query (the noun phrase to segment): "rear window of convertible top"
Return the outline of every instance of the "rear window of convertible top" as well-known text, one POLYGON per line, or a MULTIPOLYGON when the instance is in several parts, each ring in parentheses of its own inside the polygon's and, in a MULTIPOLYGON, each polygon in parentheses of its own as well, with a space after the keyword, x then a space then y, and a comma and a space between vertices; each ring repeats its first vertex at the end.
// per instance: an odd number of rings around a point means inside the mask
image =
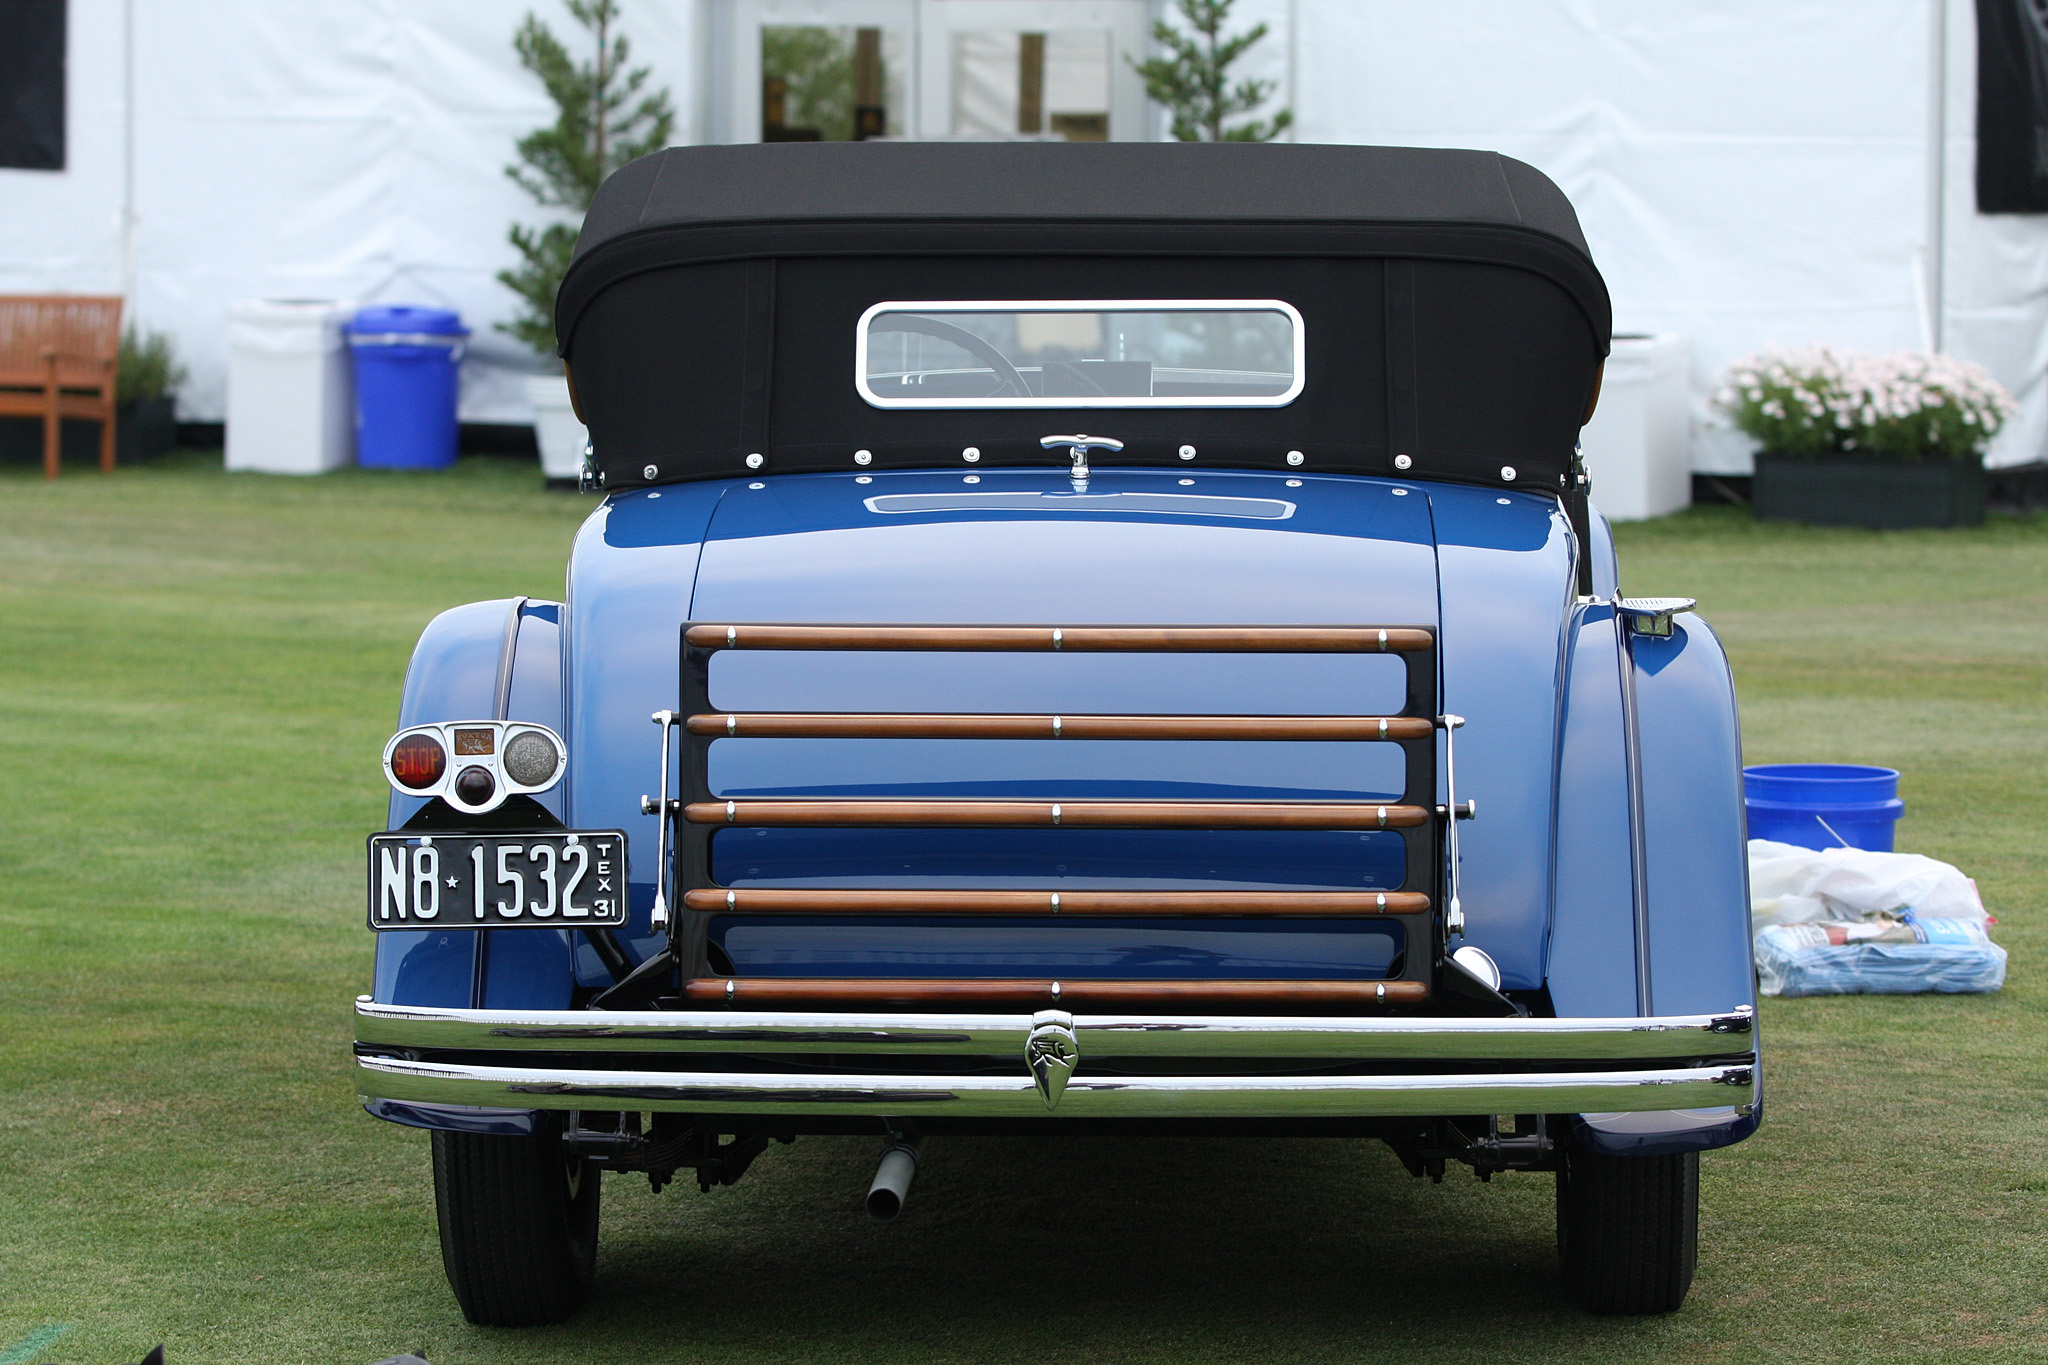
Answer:
POLYGON ((863 399, 886 408, 1279 407, 1291 402, 1302 388, 1304 337, 1300 314, 1281 300, 1083 300, 1073 301, 887 302, 869 308, 858 324, 856 382, 863 399))

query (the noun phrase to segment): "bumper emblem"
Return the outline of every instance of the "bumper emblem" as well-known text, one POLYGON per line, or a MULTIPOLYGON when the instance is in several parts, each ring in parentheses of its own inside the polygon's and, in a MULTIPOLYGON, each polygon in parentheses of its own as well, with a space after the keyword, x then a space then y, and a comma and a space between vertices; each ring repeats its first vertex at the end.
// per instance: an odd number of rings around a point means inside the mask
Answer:
POLYGON ((1071 1016, 1061 1011, 1049 1010, 1036 1013, 1025 1050, 1025 1062, 1037 1089, 1048 1110, 1056 1107, 1079 1061, 1079 1050, 1071 1016))

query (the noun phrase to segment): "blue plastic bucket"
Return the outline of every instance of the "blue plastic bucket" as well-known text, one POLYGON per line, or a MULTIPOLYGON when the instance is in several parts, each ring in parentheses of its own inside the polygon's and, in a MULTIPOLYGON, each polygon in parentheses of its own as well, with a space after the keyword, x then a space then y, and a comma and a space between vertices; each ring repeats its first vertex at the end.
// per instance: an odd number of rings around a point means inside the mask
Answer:
POLYGON ((1897 795, 1899 771, 1877 766, 1837 764, 1776 764, 1745 767, 1744 780, 1749 836, 1816 849, 1849 846, 1872 851, 1893 851, 1895 826, 1905 807, 1897 795))
POLYGON ((454 464, 457 452, 457 405, 459 369, 468 332, 454 311, 407 306, 375 306, 358 311, 348 329, 354 363, 357 460, 361 466, 392 469, 438 469, 454 464))

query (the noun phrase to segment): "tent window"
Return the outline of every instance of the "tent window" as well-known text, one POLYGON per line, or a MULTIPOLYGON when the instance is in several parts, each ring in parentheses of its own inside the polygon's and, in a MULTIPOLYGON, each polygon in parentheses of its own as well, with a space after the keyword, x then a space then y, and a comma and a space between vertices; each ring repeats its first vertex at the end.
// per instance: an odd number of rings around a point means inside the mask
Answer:
POLYGON ((1111 32, 1106 29, 1075 29, 1046 32, 964 31, 955 34, 952 132, 957 137, 1006 139, 1018 137, 1094 141, 1108 141, 1111 76, 1114 69, 1111 32))
POLYGON ((870 137, 902 135, 901 94, 906 78, 906 38, 900 30, 875 27, 836 27, 812 25, 767 25, 762 28, 762 140, 766 142, 863 140, 870 137))
POLYGON ((65 165, 66 7, 62 0, 0 0, 0 65, 0 169, 63 170, 65 165))

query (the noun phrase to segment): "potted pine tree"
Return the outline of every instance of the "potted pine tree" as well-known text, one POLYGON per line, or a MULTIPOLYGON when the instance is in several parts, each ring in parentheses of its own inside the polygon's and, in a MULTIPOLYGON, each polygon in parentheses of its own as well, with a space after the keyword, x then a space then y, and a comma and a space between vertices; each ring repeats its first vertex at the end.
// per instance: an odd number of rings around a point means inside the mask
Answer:
POLYGON ((176 445, 176 391, 188 375, 185 367, 177 358, 171 337, 158 331, 140 332, 132 325, 122 334, 116 374, 117 419, 116 426, 117 459, 124 464, 167 455, 176 445))
POLYGON ((1979 524, 1984 514, 1983 450, 2017 406, 2014 398, 1979 366, 1944 356, 1903 351, 1881 356, 1811 346, 1792 350, 1770 350, 1745 358, 1727 370, 1713 404, 1758 445, 1752 502, 1757 518, 1882 528, 1979 524))
POLYGON ((498 328, 531 347, 549 366, 545 372, 529 376, 526 387, 536 415, 536 432, 544 475, 551 480, 573 480, 579 475, 587 434, 576 416, 566 377, 556 359, 555 303, 583 217, 600 183, 622 165, 667 146, 674 118, 667 89, 645 90, 650 68, 629 68, 628 41, 615 33, 620 10, 614 0, 567 0, 568 10, 593 41, 592 57, 579 64, 546 25, 529 12, 514 39, 521 65, 540 79, 558 110, 556 121, 527 135, 516 144, 518 159, 505 173, 554 217, 538 228, 514 223, 507 235, 521 262, 497 275, 525 304, 520 316, 498 328))
POLYGON ((1161 20, 1154 23, 1153 40, 1165 54, 1141 62, 1125 57, 1145 83, 1148 97, 1163 106, 1170 116, 1172 136, 1181 141, 1272 141, 1292 125, 1292 110, 1282 109, 1271 118, 1231 124, 1229 120, 1260 108, 1278 88, 1275 81, 1247 78, 1232 83, 1228 68, 1269 33, 1263 21, 1242 33, 1226 36, 1223 29, 1237 0, 1178 0, 1176 8, 1184 28, 1161 20))

